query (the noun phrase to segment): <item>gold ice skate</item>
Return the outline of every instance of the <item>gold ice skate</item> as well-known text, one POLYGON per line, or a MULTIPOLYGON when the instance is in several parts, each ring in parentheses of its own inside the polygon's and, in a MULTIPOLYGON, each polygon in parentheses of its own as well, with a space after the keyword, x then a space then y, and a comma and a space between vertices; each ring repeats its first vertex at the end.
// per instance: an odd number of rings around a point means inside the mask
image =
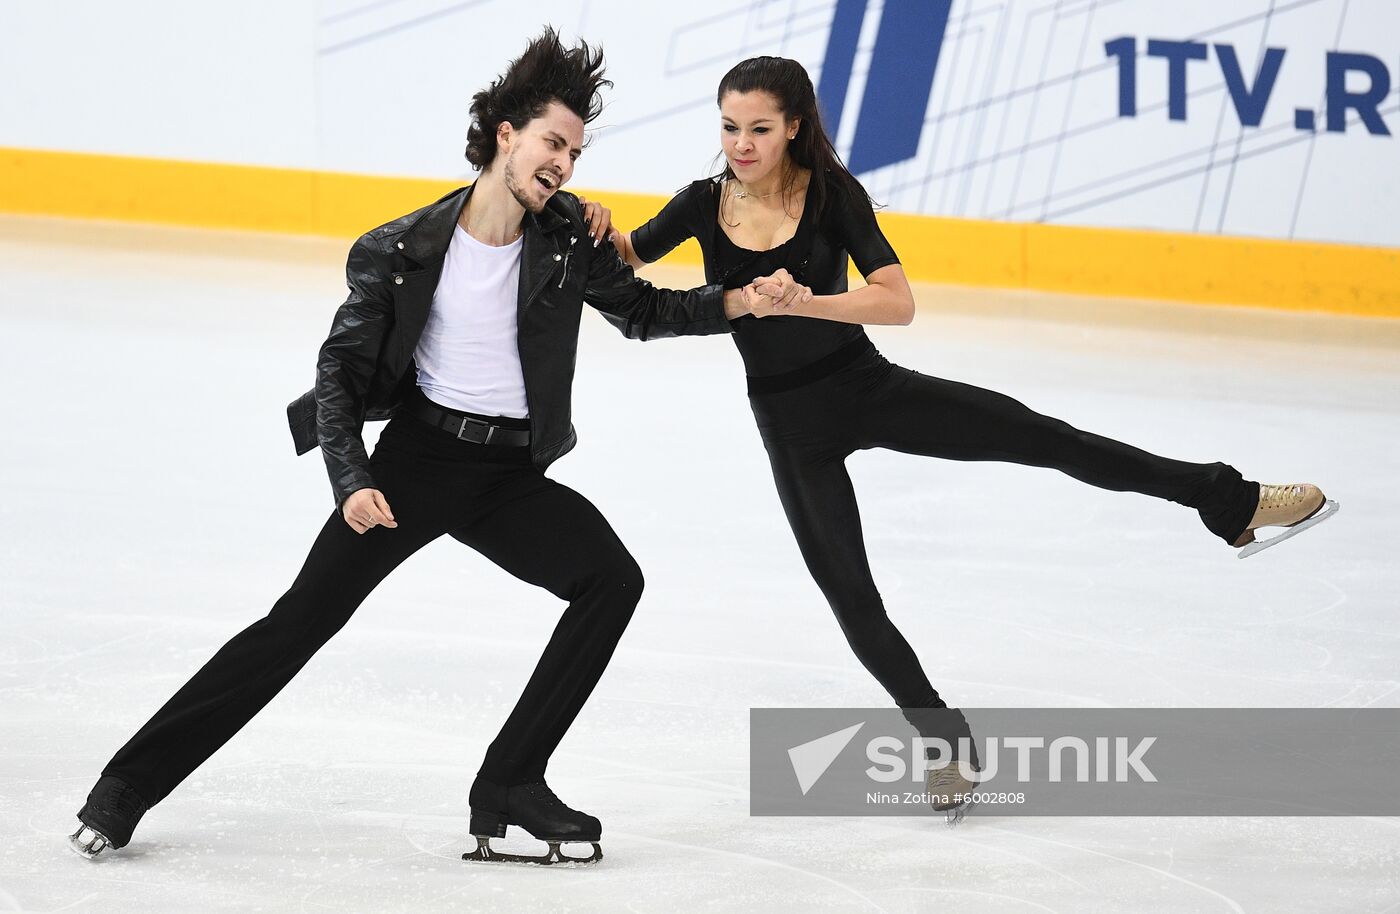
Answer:
POLYGON ((968 779, 963 770, 964 766, 955 759, 940 767, 928 769, 926 776, 926 792, 934 810, 946 813, 948 825, 953 826, 960 823, 971 806, 973 793, 978 783, 968 779))
POLYGON ((1336 513, 1340 506, 1336 501, 1327 499, 1317 486, 1311 484, 1261 485, 1258 506, 1246 529, 1232 545, 1243 548, 1238 557, 1245 558, 1278 543, 1319 523, 1336 513), (1283 532, 1267 539, 1256 540, 1256 529, 1270 526, 1286 527, 1283 532))

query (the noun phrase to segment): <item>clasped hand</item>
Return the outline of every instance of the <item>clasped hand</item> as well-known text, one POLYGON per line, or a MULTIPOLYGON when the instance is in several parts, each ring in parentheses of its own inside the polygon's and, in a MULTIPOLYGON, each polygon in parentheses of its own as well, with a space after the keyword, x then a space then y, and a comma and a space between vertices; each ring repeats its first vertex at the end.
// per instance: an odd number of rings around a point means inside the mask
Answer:
POLYGON ((797 306, 810 302, 814 296, 810 288, 797 282, 784 268, 780 268, 773 275, 757 277, 748 285, 744 287, 744 302, 750 313, 759 318, 792 312, 797 306))
MULTIPOLYGON (((797 306, 812 301, 813 295, 810 288, 797 282, 786 269, 781 268, 769 276, 758 277, 742 289, 745 309, 754 316, 761 317, 792 312, 797 306)), ((621 236, 613 224, 611 209, 595 201, 590 201, 579 195, 588 232, 595 246, 605 240, 613 243, 622 255, 627 256, 621 236)))

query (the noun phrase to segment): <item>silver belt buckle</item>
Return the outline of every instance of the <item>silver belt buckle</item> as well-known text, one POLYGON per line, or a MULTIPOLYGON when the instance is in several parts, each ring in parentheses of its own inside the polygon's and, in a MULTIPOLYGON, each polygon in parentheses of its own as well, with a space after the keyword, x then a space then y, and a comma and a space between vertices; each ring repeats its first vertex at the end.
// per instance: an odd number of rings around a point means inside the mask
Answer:
POLYGON ((463 417, 461 425, 456 435, 459 440, 466 440, 473 443, 487 444, 491 442, 497 427, 482 420, 467 417, 463 417), (484 438, 478 440, 467 436, 467 429, 472 426, 480 426, 486 429, 484 438))

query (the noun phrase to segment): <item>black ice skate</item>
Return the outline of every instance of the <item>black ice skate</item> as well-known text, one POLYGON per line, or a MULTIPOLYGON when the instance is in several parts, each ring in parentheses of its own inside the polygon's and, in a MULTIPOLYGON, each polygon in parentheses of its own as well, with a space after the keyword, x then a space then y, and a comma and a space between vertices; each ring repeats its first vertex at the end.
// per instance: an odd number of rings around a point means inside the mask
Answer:
POLYGON ((470 833, 478 840, 476 850, 463 854, 463 859, 471 861, 525 863, 541 865, 593 863, 601 859, 601 824, 597 818, 567 807, 543 781, 505 787, 478 779, 471 789, 470 833), (505 837, 508 824, 519 826, 534 837, 547 843, 549 849, 542 855, 502 853, 490 847, 490 839, 505 837), (587 842, 592 844, 592 854, 586 857, 574 857, 563 854, 559 845, 568 842, 587 842))
POLYGON ((1321 522, 1336 513, 1340 507, 1337 501, 1327 499, 1319 488, 1310 484, 1291 484, 1287 485, 1261 485, 1259 503, 1256 511, 1243 534, 1232 544, 1242 548, 1237 556, 1242 559, 1275 545, 1321 522), (1268 539, 1256 540, 1255 530, 1267 526, 1285 527, 1284 531, 1268 539))
POLYGON ((70 845, 76 852, 92 860, 108 848, 119 849, 129 843, 136 826, 149 807, 130 785, 114 777, 102 776, 93 788, 78 815, 82 826, 69 838, 70 845))

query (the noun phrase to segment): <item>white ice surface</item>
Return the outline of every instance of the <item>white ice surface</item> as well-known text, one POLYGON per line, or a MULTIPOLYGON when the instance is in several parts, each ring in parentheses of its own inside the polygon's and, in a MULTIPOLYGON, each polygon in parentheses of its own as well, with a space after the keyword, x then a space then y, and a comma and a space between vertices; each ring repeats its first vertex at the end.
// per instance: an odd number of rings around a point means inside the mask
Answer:
MULTIPOLYGON (((647 575, 647 593, 607 675, 552 762, 550 781, 566 801, 603 819, 607 858, 592 870, 483 867, 464 863, 467 785, 550 633, 560 606, 452 541, 435 543, 396 572, 267 710, 147 817, 128 849, 88 863, 66 850, 75 812, 105 760, 225 640, 265 612, 290 582, 331 505, 320 456, 294 458, 282 407, 312 382, 315 353, 341 297, 343 243, 9 218, 0 221, 0 362, 5 400, 0 458, 0 911, 567 911, 1172 912, 1400 910, 1400 831, 1394 818, 974 818, 955 831, 929 819, 754 819, 747 814, 748 707, 887 705, 887 697, 852 657, 787 532, 746 402, 739 358, 726 338, 629 344, 593 315, 584 318, 574 407, 582 443, 552 474, 591 497, 631 547, 647 575)), ((1049 471, 865 452, 852 458, 871 559, 888 608, 948 700, 965 706, 1392 706, 1400 704, 1400 641, 1396 635, 1400 324, 929 288, 914 326, 871 330, 883 352, 909 367, 998 389, 1077 425, 1183 459, 1225 459, 1263 481, 1319 481, 1344 507, 1337 519, 1244 563, 1177 505, 1092 489, 1049 471)), ((694 272, 660 271, 658 281, 689 285, 694 272)))

